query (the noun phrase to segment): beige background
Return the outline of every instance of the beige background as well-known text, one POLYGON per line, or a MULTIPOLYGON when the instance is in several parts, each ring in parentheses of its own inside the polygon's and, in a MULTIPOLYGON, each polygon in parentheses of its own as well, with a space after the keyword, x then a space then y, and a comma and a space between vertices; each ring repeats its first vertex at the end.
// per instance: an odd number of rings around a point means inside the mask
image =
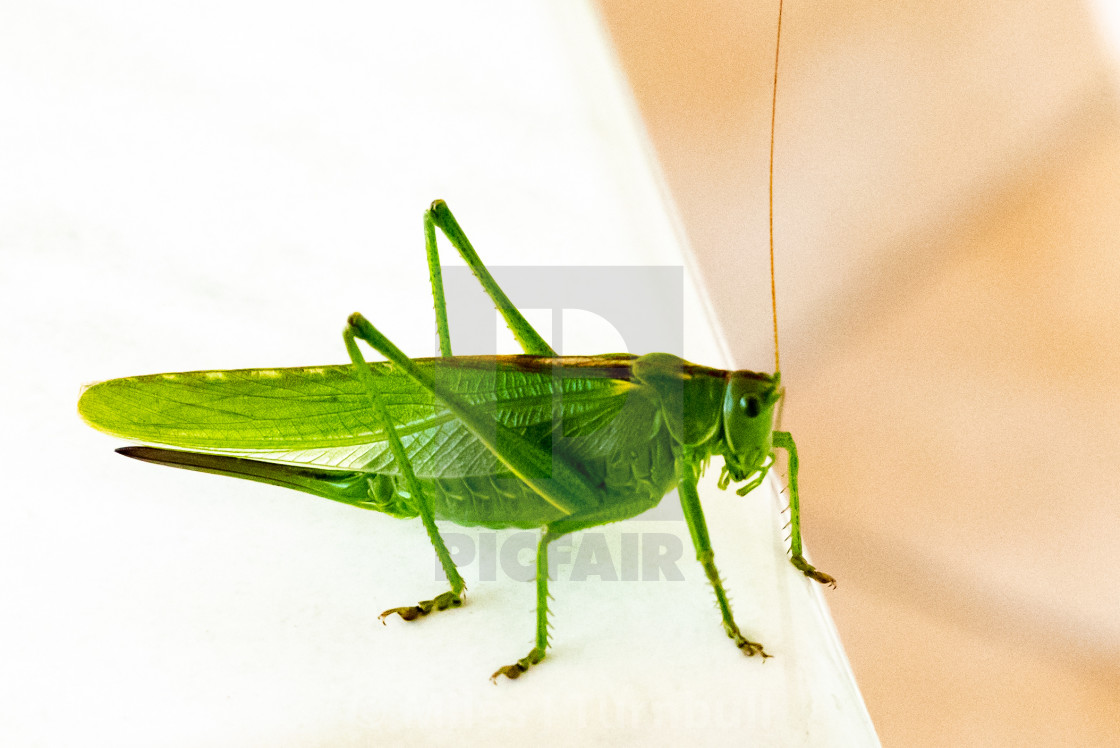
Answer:
MULTIPOLYGON (((778 112, 775 210, 783 375, 789 394, 784 420, 801 447, 806 534, 816 562, 841 581, 829 600, 869 708, 885 745, 1120 745, 1120 597, 1114 577, 1120 552, 1120 467, 1116 447, 1120 437, 1120 135, 1114 71, 1089 7, 1067 0, 884 3, 792 0, 785 5, 778 112)), ((736 357, 742 367, 772 370, 766 249, 766 173, 776 2, 599 0, 736 357)))

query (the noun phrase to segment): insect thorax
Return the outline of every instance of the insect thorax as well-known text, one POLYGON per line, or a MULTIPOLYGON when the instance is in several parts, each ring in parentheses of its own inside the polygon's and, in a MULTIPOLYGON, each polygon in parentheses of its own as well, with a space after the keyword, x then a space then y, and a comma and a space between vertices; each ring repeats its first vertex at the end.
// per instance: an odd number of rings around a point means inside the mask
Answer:
POLYGON ((735 481, 742 481, 763 470, 771 454, 774 408, 781 395, 780 376, 743 370, 727 371, 693 364, 670 354, 654 353, 640 357, 633 365, 634 379, 653 390, 659 399, 661 412, 674 441, 705 462, 714 454, 724 457, 727 477, 735 481))

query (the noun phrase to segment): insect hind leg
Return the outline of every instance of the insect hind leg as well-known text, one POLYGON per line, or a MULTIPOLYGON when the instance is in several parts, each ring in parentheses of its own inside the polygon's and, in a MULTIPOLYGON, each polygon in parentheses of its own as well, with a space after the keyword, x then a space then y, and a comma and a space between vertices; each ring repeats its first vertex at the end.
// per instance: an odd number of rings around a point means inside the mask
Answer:
POLYGON ((399 615, 406 621, 430 614, 434 610, 443 610, 461 606, 465 584, 435 523, 432 503, 426 495, 414 471, 376 386, 373 373, 357 346, 354 326, 348 325, 344 332, 344 339, 348 353, 359 377, 365 387, 375 416, 385 430, 392 455, 416 500, 416 504, 423 524, 451 587, 450 591, 429 600, 421 601, 417 605, 394 608, 384 611, 379 618, 384 624, 384 619, 393 614, 399 615))
POLYGON ((443 200, 435 200, 424 214, 425 242, 439 335, 441 355, 446 358, 452 355, 447 317, 446 302, 439 262, 435 228, 439 228, 459 253, 505 320, 512 333, 526 354, 553 357, 557 355, 513 304, 494 279, 480 259, 466 235, 443 200))

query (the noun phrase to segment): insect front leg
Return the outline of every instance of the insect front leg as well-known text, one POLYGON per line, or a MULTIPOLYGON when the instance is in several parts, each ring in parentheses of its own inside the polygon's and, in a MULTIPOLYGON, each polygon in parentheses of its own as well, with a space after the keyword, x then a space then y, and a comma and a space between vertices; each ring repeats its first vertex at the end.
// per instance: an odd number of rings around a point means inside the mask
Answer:
POLYGON ((752 641, 743 636, 733 618, 732 611, 717 568, 714 563, 714 552, 711 545, 697 490, 699 458, 689 447, 681 447, 681 452, 677 459, 678 491, 682 507, 697 554, 697 558, 703 567, 706 575, 714 590, 722 618, 725 631, 739 649, 749 656, 760 655, 765 659, 772 656, 765 652, 762 644, 752 641))
POLYGON ((417 605, 395 608, 384 611, 379 618, 383 623, 385 618, 395 613, 405 620, 412 620, 436 610, 443 610, 461 606, 465 584, 455 565, 434 521, 434 511, 430 501, 421 487, 377 388, 374 375, 357 346, 353 329, 349 327, 343 332, 346 347, 356 371, 366 388, 374 414, 385 430, 394 459, 405 478, 407 485, 414 496, 422 522, 452 589, 430 600, 421 601, 417 605))
POLYGON ((773 431, 773 446, 786 450, 788 455, 790 524, 791 530, 791 563, 807 576, 821 583, 836 587, 836 581, 832 576, 819 571, 804 559, 801 533, 798 482, 798 458, 796 446, 789 432, 773 431))

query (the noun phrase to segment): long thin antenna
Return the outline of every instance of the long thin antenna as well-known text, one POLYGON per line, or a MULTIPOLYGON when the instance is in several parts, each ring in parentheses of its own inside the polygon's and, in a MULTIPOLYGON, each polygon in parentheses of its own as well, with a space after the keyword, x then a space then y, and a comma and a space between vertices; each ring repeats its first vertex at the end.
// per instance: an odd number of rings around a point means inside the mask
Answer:
POLYGON ((776 39, 772 100, 770 144, 769 177, 769 234, 772 310, 775 357, 775 373, 780 373, 779 338, 777 312, 775 272, 774 229, 774 163, 776 108, 782 12, 782 0, 779 0, 779 8, 776 39))

